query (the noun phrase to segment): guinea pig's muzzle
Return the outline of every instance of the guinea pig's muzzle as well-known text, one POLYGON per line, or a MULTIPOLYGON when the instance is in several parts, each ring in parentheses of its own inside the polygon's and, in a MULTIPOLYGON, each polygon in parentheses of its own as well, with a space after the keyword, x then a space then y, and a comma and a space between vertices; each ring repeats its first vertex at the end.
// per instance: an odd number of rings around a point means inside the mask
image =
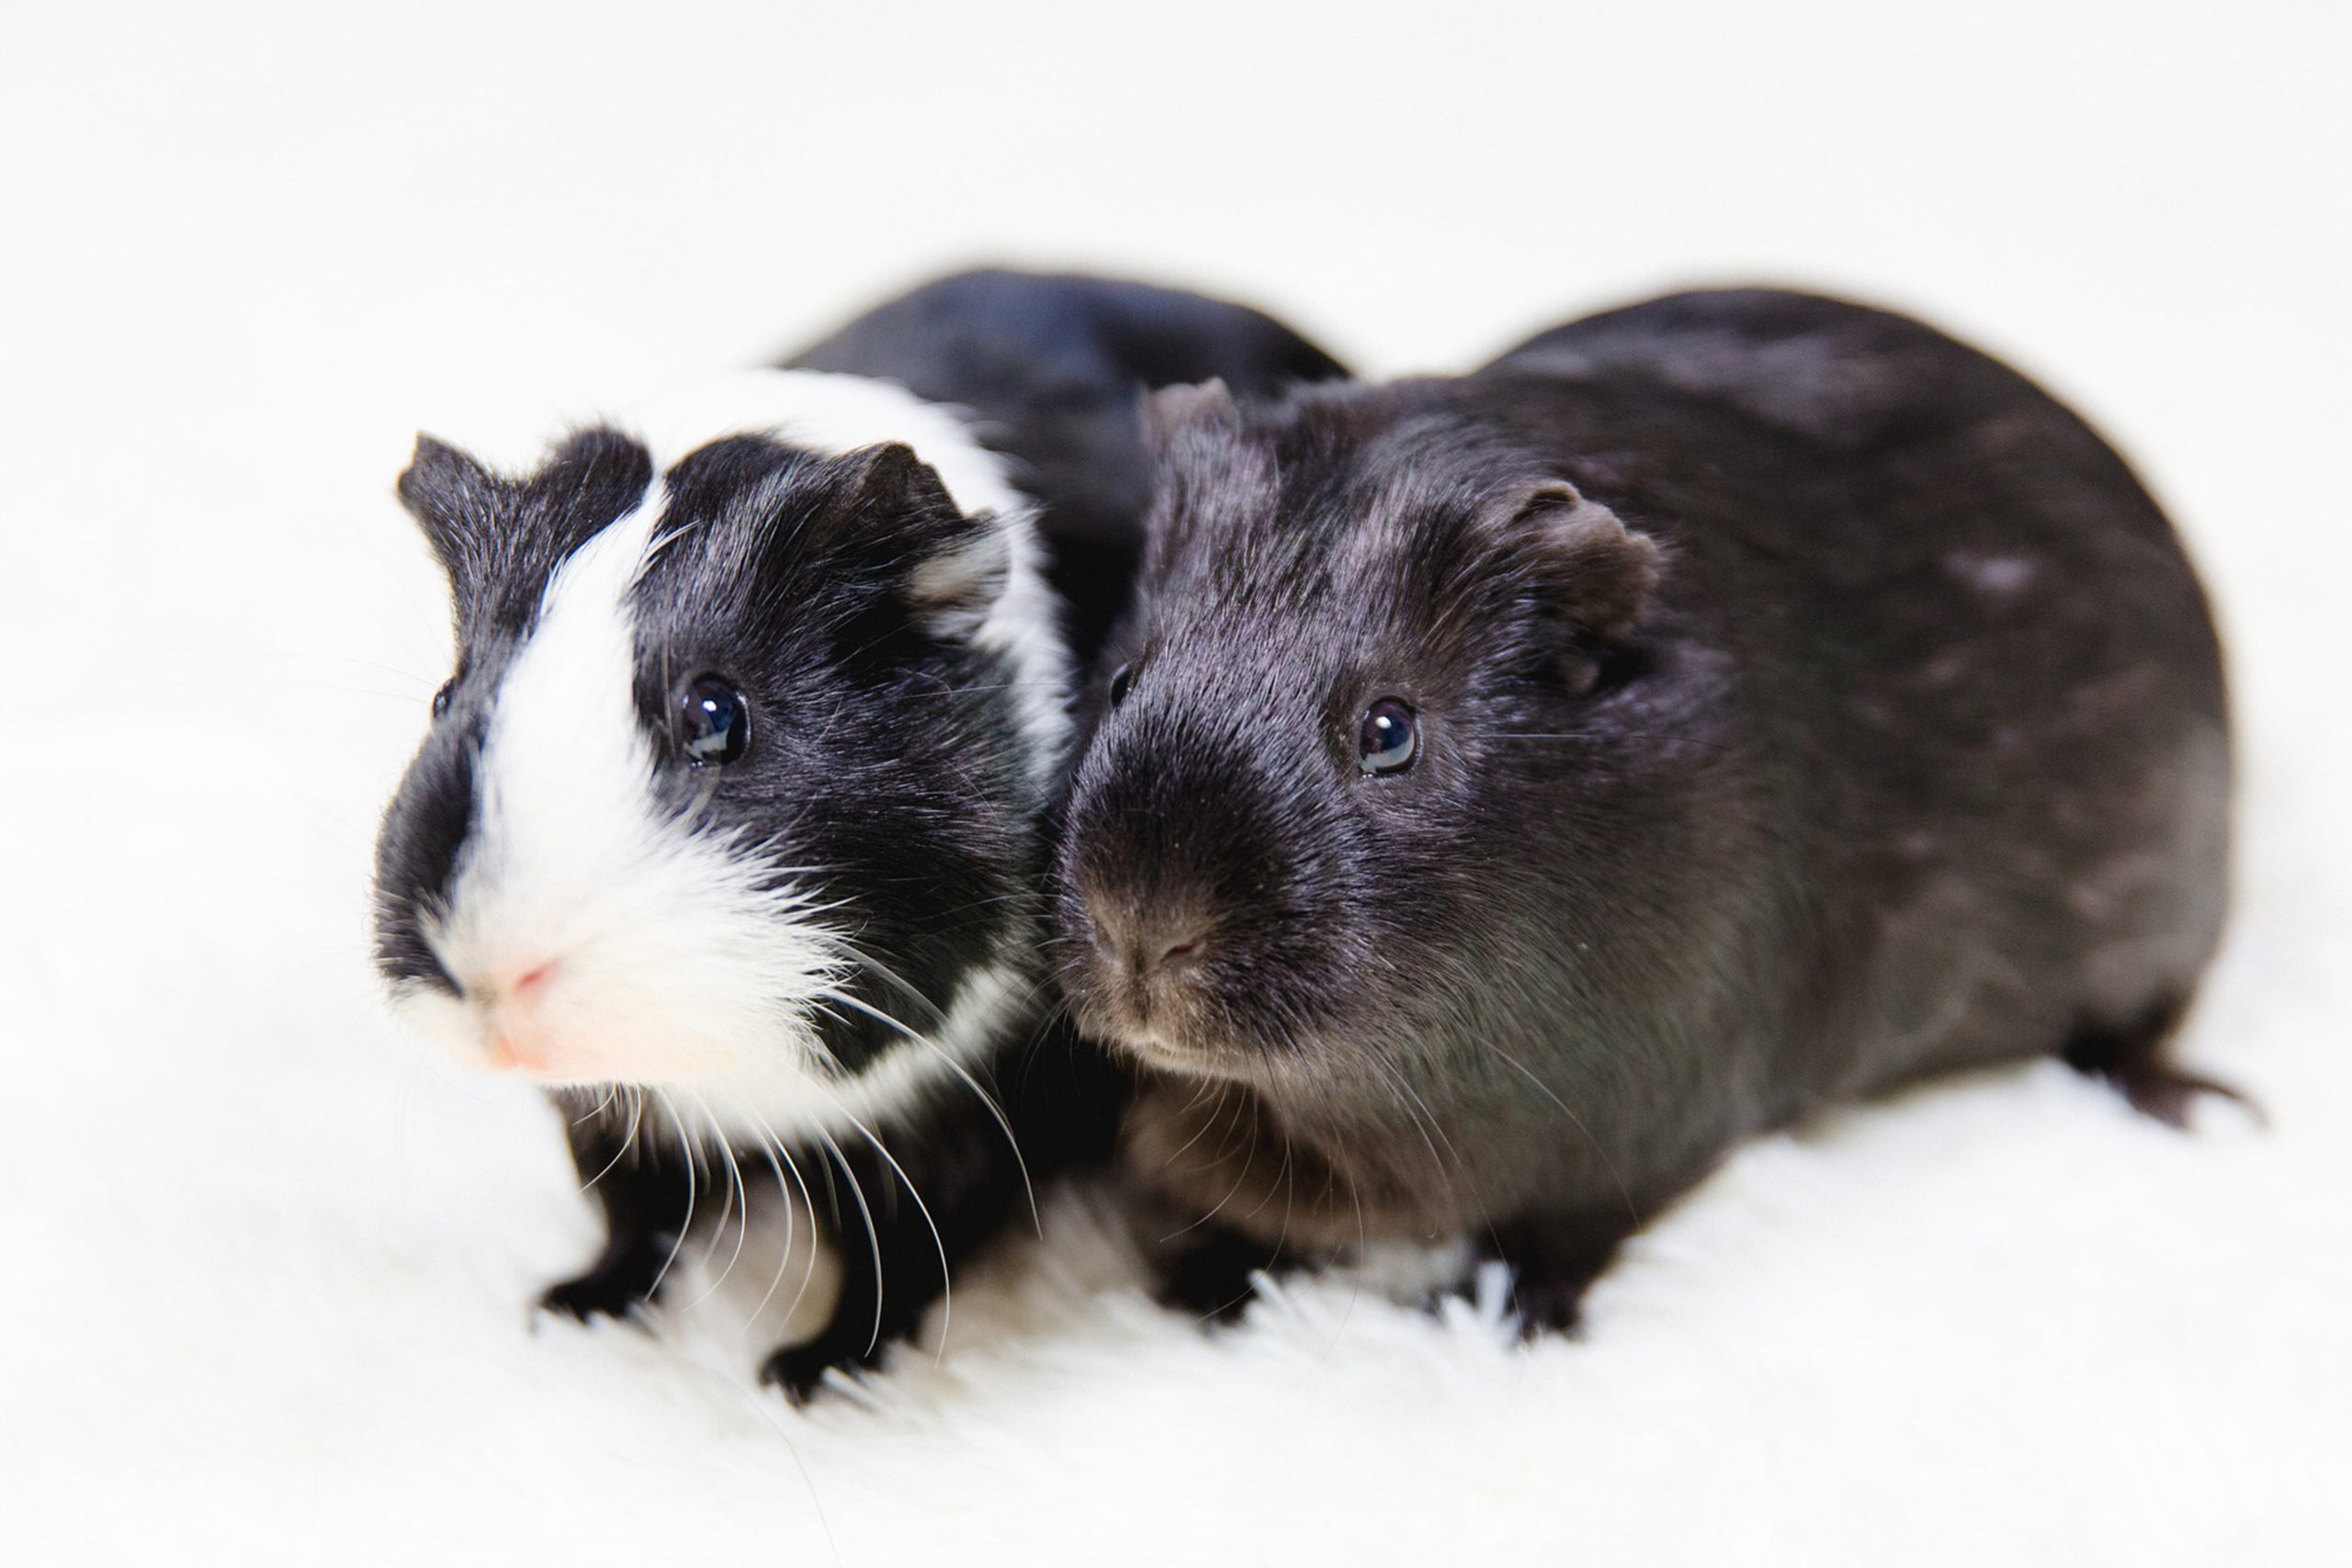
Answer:
POLYGON ((1095 884, 1079 893, 1071 922, 1081 932, 1084 949, 1076 961, 1083 971, 1081 1017, 1099 1032, 1143 1049, 1167 1049, 1175 1043, 1167 1037, 1185 1013, 1200 977, 1213 928, 1205 914, 1191 903, 1161 903, 1095 884))
POLYGON ((1299 803, 1282 785, 1283 760, 1160 719, 1122 714, 1101 734, 1076 780, 1058 871, 1057 931, 1061 984, 1082 1030, 1164 1066, 1204 1072, 1255 1057, 1282 1036, 1277 1021, 1301 1016, 1287 978, 1314 963, 1318 944, 1311 862, 1297 852, 1299 803))

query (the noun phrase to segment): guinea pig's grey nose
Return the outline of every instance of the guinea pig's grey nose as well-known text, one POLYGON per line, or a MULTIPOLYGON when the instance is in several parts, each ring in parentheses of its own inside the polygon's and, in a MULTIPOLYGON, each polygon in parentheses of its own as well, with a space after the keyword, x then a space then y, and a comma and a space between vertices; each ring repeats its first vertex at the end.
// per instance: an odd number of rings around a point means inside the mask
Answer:
POLYGON ((1086 897, 1093 943, 1101 959, 1125 978, 1136 982, 1175 973, 1197 961, 1205 949, 1209 923, 1198 915, 1180 908, 1140 908, 1128 901, 1097 895, 1086 897))

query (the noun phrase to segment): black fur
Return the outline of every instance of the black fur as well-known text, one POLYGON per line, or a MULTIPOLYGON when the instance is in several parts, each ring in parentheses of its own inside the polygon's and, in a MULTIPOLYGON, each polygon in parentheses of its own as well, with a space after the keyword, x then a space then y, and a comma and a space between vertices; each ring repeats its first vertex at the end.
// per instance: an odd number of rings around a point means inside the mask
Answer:
POLYGON ((1069 645, 1081 666, 1090 662, 1126 600, 1140 547, 1140 517, 1148 500, 1148 460, 1137 410, 1144 390, 1220 378, 1239 396, 1271 396, 1289 385, 1338 379, 1346 370, 1322 350, 1262 312, 1193 294, 1117 280, 986 269, 959 274, 917 288, 867 314, 786 362, 794 367, 843 371, 896 381, 922 397, 970 410, 981 443, 1016 460, 1016 483, 1046 506, 1040 527, 1053 555, 1048 576, 1067 605, 1069 645))
POLYGON ((1012 1226, 1033 1224, 1032 1190, 1066 1172, 1099 1166, 1107 1156, 1125 1091, 1125 1076, 1107 1058, 1055 1024, 977 1068, 972 1093, 944 1097, 888 1139, 888 1151, 851 1138, 793 1149, 789 1171, 748 1150, 737 1151, 733 1171, 707 1156, 693 1161, 671 1143, 629 1137, 627 1120, 599 1113, 599 1096, 587 1091, 560 1091, 573 1158, 606 1220, 607 1245, 589 1271, 548 1289, 540 1305, 574 1318, 631 1317, 654 1296, 701 1212, 708 1237, 693 1245, 724 1248, 734 1204, 806 1198, 839 1258, 842 1286, 829 1320, 815 1337, 775 1350, 763 1366, 762 1377, 801 1404, 820 1390, 829 1371, 876 1368, 891 1346, 911 1336, 965 1261, 1012 1226))
POLYGON ((1031 757, 1014 717, 1015 667, 962 638, 934 634, 908 593, 915 567, 975 537, 985 525, 958 513, 930 470, 898 445, 823 457, 748 436, 709 445, 673 467, 664 526, 669 535, 635 592, 641 623, 662 627, 661 643, 639 659, 637 696, 641 719, 655 735, 665 733, 680 681, 704 670, 721 673, 752 701, 754 741, 747 756, 711 776, 672 756, 667 783, 678 803, 786 866, 816 868, 799 877, 889 974, 867 971, 847 987, 856 1005, 825 1012, 818 1021, 833 1061, 854 1075, 888 1049, 920 1050, 907 1032, 933 1027, 962 980, 1033 929, 1043 804, 1026 775, 1031 757))
POLYGON ((637 1139, 628 1120, 600 1114, 600 1097, 560 1092, 555 1098, 566 1115, 565 1131, 574 1163, 597 1201, 605 1223, 606 1243, 598 1258, 585 1273, 548 1288, 539 1304, 583 1322, 596 1315, 628 1317, 654 1295, 682 1241, 694 1213, 698 1179, 683 1152, 656 1139, 637 1139))
MULTIPOLYGON (((670 468, 661 547, 634 591, 640 626, 635 701, 657 756, 656 793, 796 875, 876 963, 812 1018, 833 1065, 853 1077, 939 1022, 965 981, 1007 951, 1039 947, 1047 825, 1058 791, 1040 791, 1014 707, 1015 671, 969 641, 970 625, 1002 583, 987 570, 925 578, 917 569, 988 542, 988 522, 958 513, 934 474, 900 446, 826 457, 749 436, 714 442, 670 468), (752 745, 716 773, 690 767, 673 731, 681 681, 718 672, 751 700, 752 745)), ((1091 542, 1091 564, 1060 570, 1074 625, 1104 626, 1126 592, 1147 460, 1131 422, 1139 386, 1199 373, 1271 389, 1290 373, 1333 373, 1329 360, 1261 315, 1205 299, 1107 281, 990 273, 950 279, 886 306, 794 362, 805 367, 883 377, 978 412, 998 449, 1026 457, 1047 536, 1091 542)), ((971 1251, 1025 1214, 1026 1183, 1105 1156, 1125 1076, 1048 1019, 1040 996, 974 1072, 865 1142, 776 1128, 842 1262, 843 1293, 825 1331, 770 1360, 768 1377, 804 1398, 831 1367, 865 1368, 914 1326, 971 1251)), ((459 661, 430 733, 387 814, 377 857, 377 961, 389 981, 458 990, 423 935, 423 917, 443 906, 476 809, 474 772, 498 689, 554 572, 592 536, 639 502, 653 477, 651 457, 624 434, 593 429, 572 435, 532 475, 504 478, 427 438, 399 487, 451 577, 459 661)), ((576 1166, 604 1211, 608 1242, 589 1271, 549 1288, 543 1304, 571 1316, 630 1315, 657 1292, 688 1230, 737 1199, 722 1184, 770 1179, 761 1150, 688 1151, 644 1133, 624 1096, 559 1090, 576 1166)))
POLYGON ((1122 1069, 1057 1023, 1021 1048, 1008 1051, 976 1076, 1004 1113, 1003 1124, 974 1097, 956 1097, 930 1111, 911 1136, 891 1139, 892 1163, 873 1146, 848 1143, 826 1151, 811 1179, 822 1195, 820 1214, 841 1254, 843 1290, 826 1329, 812 1340, 781 1348, 769 1357, 762 1375, 799 1403, 817 1390, 830 1368, 875 1368, 889 1346, 910 1336, 951 1280, 941 1269, 943 1250, 950 1271, 1010 1227, 1035 1224, 1020 1167, 1040 1184, 1060 1173, 1100 1166, 1108 1158, 1127 1083, 1122 1069), (1008 1166, 1008 1148, 1018 1148, 1020 1160, 1008 1166))
POLYGON ((1827 299, 1752 291, 1680 296, 1560 328, 1469 378, 1311 389, 1252 412, 1200 392, 1161 400, 1159 495, 1134 619, 1105 658, 1134 671, 1078 771, 1057 881, 1061 975, 1081 1026, 1169 1075, 1142 1091, 1125 1134, 1125 1164, 1162 1197, 1298 1260, 1330 1257, 1369 1235, 1471 1236, 1512 1263, 1530 1330, 1572 1324, 1578 1294, 1628 1235, 1748 1133, 1953 1067, 2056 1053, 2124 1080, 2137 1104, 2177 1111, 2160 1050, 2213 947, 2224 902, 2229 757, 2220 655, 2202 592, 2167 523, 2118 457, 2077 419, 2010 370, 1912 321, 1827 299), (1374 778, 1354 766, 1357 722, 1384 695, 1417 709, 1422 750, 1409 772, 1374 778))

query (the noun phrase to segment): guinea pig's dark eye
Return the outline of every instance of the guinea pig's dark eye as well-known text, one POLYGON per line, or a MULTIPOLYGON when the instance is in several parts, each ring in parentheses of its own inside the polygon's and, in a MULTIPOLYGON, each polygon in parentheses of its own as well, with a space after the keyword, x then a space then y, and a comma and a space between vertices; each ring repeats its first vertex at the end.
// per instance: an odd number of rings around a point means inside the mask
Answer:
POLYGON ((1419 751, 1414 713, 1404 703, 1395 698, 1383 698, 1371 705, 1360 725, 1358 743, 1360 767, 1368 774, 1382 775, 1398 773, 1411 767, 1419 751))
POLYGON ((690 761, 696 764, 724 764, 739 760, 748 747, 750 725, 749 706, 740 693, 721 677, 706 673, 689 682, 680 694, 678 722, 679 743, 690 761))
POLYGON ((451 703, 455 683, 453 679, 443 683, 435 692, 431 702, 432 716, 437 719, 446 714, 451 703))
POLYGON ((1108 699, 1111 705, 1114 707, 1124 702, 1131 687, 1133 680, 1133 667, 1129 664, 1122 664, 1111 674, 1108 690, 1108 699))

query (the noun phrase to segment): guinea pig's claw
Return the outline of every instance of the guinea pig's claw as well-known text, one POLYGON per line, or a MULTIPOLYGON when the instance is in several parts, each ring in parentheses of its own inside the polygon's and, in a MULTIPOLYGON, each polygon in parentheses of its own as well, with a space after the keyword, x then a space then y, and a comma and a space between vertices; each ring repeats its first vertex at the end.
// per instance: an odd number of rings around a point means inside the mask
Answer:
POLYGON ((2227 1084, 2161 1063, 2141 1063, 2109 1071, 2105 1075, 2137 1111, 2177 1130, 2189 1130, 2192 1109, 2207 1097, 2229 1100, 2243 1107, 2259 1126, 2268 1124, 2260 1106, 2243 1092, 2227 1084))
POLYGON ((2139 1112, 2180 1131, 2189 1128, 2191 1109, 2207 1097, 2229 1100, 2243 1107, 2261 1126, 2267 1123, 2260 1106, 2231 1085, 2185 1070, 2169 1060, 2168 1048, 2188 1003, 2185 997, 2168 997, 2153 1003, 2141 1016, 2120 1026, 2085 1022, 2078 1026, 2061 1049, 2062 1057, 2080 1073, 2106 1079, 2139 1112))

